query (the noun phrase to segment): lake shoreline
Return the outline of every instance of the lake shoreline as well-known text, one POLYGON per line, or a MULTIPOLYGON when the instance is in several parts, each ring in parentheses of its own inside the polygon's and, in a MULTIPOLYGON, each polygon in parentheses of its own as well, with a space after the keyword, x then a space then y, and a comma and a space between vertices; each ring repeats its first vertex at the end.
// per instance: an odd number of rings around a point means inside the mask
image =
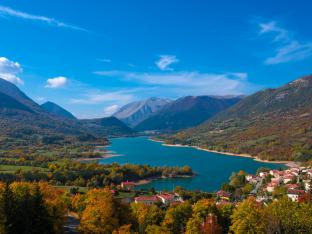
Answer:
POLYGON ((196 146, 185 145, 179 144, 167 144, 163 141, 161 140, 157 140, 150 138, 148 139, 155 142, 163 143, 162 144, 163 146, 172 147, 184 147, 193 148, 199 150, 213 153, 226 155, 230 156, 239 157, 249 158, 259 162, 268 163, 279 164, 283 164, 287 166, 288 167, 296 167, 300 165, 296 162, 292 161, 275 161, 263 160, 256 156, 254 156, 247 154, 240 154, 228 152, 224 152, 212 150, 207 149, 196 146))
POLYGON ((159 180, 172 179, 187 178, 191 178, 197 175, 195 174, 193 175, 180 175, 172 177, 168 177, 162 176, 158 177, 148 178, 136 181, 134 181, 135 186, 138 186, 148 184, 153 182, 154 181, 159 180))
POLYGON ((95 161, 96 161, 100 160, 105 159, 116 157, 123 156, 120 154, 114 154, 116 153, 111 151, 107 151, 99 150, 108 146, 97 146, 95 152, 96 153, 100 153, 101 155, 102 156, 91 158, 79 158, 75 160, 82 162, 95 161))

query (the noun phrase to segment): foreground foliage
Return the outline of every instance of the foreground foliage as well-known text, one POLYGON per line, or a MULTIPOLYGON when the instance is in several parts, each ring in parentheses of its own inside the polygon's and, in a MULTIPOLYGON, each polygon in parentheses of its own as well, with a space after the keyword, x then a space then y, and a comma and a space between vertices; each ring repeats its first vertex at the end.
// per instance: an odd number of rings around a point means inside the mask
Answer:
POLYGON ((34 233, 38 234, 53 233, 62 233, 67 209, 66 203, 62 197, 64 193, 45 183, 24 183, 16 182, 9 185, 5 184, 0 184, 0 233, 7 234, 13 234, 34 233))
POLYGON ((85 195, 78 194, 72 198, 72 209, 78 212, 81 222, 80 227, 80 231, 87 234, 108 233, 139 233, 154 234, 158 233, 167 234, 174 234, 187 233, 191 234, 226 233, 244 234, 249 233, 311 233, 312 221, 312 204, 309 202, 295 203, 291 201, 285 196, 267 206, 260 204, 251 196, 237 205, 229 204, 218 205, 214 199, 201 199, 193 204, 188 201, 167 207, 160 206, 156 204, 152 205, 147 205, 140 203, 133 203, 129 205, 124 204, 119 200, 114 197, 109 189, 96 189, 90 191, 85 195))

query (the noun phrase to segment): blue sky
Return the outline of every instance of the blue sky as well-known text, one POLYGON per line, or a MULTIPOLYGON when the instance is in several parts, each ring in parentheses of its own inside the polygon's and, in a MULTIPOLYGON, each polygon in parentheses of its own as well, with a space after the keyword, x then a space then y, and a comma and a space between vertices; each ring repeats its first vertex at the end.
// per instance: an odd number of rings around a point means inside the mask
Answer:
POLYGON ((0 4, 0 76, 16 84, 28 95, 39 103, 49 100, 58 103, 80 118, 89 118, 106 116, 128 102, 139 100, 154 96, 174 99, 185 95, 212 95, 249 94, 268 87, 276 87, 304 75, 311 74, 312 62, 312 28, 311 1, 270 0, 252 1, 159 0, 155 1, 137 0, 113 0, 109 1, 93 0, 54 0, 2 0, 0 4))

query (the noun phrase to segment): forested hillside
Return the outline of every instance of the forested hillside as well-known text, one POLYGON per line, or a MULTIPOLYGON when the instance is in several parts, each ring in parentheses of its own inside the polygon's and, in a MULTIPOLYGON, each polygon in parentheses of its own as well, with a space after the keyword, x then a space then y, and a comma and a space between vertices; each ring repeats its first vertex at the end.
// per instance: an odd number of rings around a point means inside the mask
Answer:
POLYGON ((197 146, 212 150, 223 151, 237 153, 245 153, 260 157, 261 159, 276 160, 295 160, 304 161, 312 159, 312 76, 307 76, 275 89, 268 89, 257 93, 245 98, 234 106, 219 114, 205 123, 195 128, 183 131, 173 136, 167 137, 167 142, 172 143, 179 143, 197 146))

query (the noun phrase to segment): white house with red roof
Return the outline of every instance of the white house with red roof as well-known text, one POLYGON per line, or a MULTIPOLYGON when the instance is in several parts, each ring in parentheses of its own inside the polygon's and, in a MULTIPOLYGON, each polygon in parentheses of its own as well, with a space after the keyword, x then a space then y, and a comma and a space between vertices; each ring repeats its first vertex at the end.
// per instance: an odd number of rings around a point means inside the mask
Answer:
POLYGON ((292 174, 288 173, 289 174, 285 174, 283 177, 283 183, 286 184, 290 182, 294 179, 295 179, 296 176, 292 174))
POLYGON ((293 202, 297 202, 300 196, 304 195, 305 193, 305 191, 303 190, 297 190, 293 189, 295 190, 289 190, 287 194, 287 195, 293 202))
POLYGON ((275 189, 275 188, 279 186, 279 183, 278 183, 271 182, 267 184, 266 189, 268 192, 272 193, 275 189))
POLYGON ((121 188, 127 190, 131 190, 135 187, 135 183, 133 182, 126 181, 121 183, 121 188))
POLYGON ((173 193, 162 193, 156 196, 162 201, 160 202, 164 203, 162 204, 169 205, 176 202, 183 202, 182 198, 177 194, 173 193))
POLYGON ((158 200, 159 202, 159 200, 158 196, 154 195, 152 196, 139 196, 134 198, 135 203, 143 203, 147 205, 151 205, 157 202, 158 200))

